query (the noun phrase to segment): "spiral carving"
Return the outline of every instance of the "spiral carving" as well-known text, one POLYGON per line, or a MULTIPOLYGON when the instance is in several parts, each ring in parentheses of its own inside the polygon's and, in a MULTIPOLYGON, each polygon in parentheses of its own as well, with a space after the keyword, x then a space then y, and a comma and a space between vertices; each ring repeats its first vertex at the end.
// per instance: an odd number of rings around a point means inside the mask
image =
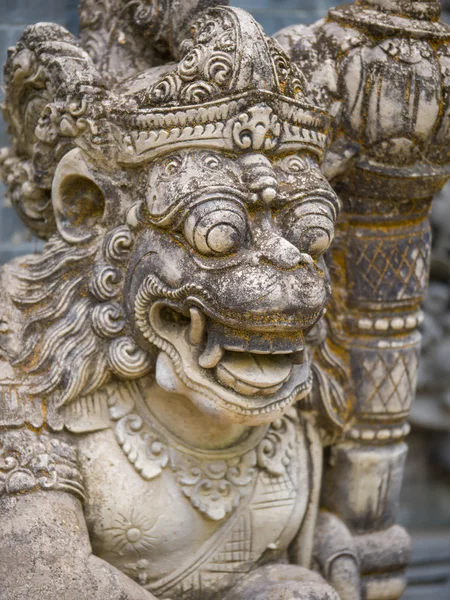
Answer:
POLYGON ((142 28, 148 28, 152 23, 155 19, 158 11, 157 7, 152 3, 151 5, 143 4, 139 2, 134 13, 134 20, 137 25, 142 28))
POLYGON ((247 150, 251 149, 258 151, 262 149, 269 150, 274 149, 278 143, 281 133, 281 124, 276 115, 274 115, 272 109, 266 105, 261 105, 252 108, 247 112, 240 115, 234 123, 232 134, 233 140, 236 146, 241 150, 247 150))
POLYGON ((216 40, 215 47, 225 52, 229 52, 230 53, 235 51, 237 46, 236 45, 236 37, 233 30, 228 29, 223 32, 216 40))
POLYGON ((132 338, 125 336, 114 340, 109 344, 108 353, 109 363, 114 373, 120 377, 127 379, 139 378, 147 374, 150 370, 152 366, 152 362, 150 356, 142 349, 138 346, 132 338))
POLYGON ((303 83, 300 79, 296 78, 293 78, 290 83, 290 88, 292 97, 296 100, 301 100, 304 94, 304 87, 305 87, 303 83))
POLYGON ((217 95, 219 92, 218 87, 206 81, 197 81, 192 83, 182 90, 181 98, 183 103, 194 104, 199 104, 206 101, 210 98, 217 95))
POLYGON ((266 436, 257 449, 258 465, 268 470, 271 474, 279 476, 283 474, 290 463, 293 455, 293 445, 292 440, 295 439, 295 427, 290 419, 284 417, 273 422, 266 436))
POLYGON ((179 74, 181 78, 185 81, 190 81, 194 80, 197 76, 199 71, 199 67, 202 62, 203 58, 203 54, 202 49, 197 47, 190 51, 180 63, 179 66, 179 74))
POLYGON ((278 52, 272 54, 272 55, 277 72, 279 76, 280 81, 286 81, 289 75, 290 71, 290 65, 287 58, 282 55, 282 54, 278 52))
POLYGON ((181 86, 181 80, 177 73, 170 73, 162 79, 153 86, 150 91, 150 96, 151 100, 158 103, 162 103, 167 101, 171 99, 176 96, 181 86))
POLYGON ((205 74, 207 78, 216 81, 219 85, 223 85, 232 74, 233 70, 233 63, 230 56, 223 52, 214 52, 205 65, 205 74))
POLYGON ((117 303, 106 303, 95 307, 92 313, 92 325, 96 334, 102 337, 111 338, 115 338, 122 332, 125 327, 126 322, 122 307, 117 303))
POLYGON ((221 31, 220 24, 214 20, 209 18, 205 20, 200 19, 195 26, 198 30, 197 38, 197 42, 201 44, 207 44, 211 42, 221 31))
POLYGON ((118 227, 110 233, 105 240, 104 245, 104 255, 107 260, 113 262, 123 262, 127 257, 133 245, 133 236, 129 227, 125 226, 118 227))
POLYGON ((120 292, 120 285, 122 281, 122 274, 120 270, 112 266, 100 266, 95 270, 93 275, 89 284, 89 289, 92 295, 98 300, 102 302, 111 300, 117 297, 120 292))

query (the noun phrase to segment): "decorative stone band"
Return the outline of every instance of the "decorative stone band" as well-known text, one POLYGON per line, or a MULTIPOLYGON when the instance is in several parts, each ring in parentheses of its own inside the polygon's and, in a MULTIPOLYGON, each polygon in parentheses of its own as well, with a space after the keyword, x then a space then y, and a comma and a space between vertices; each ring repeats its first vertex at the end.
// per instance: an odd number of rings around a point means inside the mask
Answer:
POLYGON ((84 500, 84 490, 81 475, 78 466, 76 451, 68 444, 45 433, 38 434, 30 429, 22 428, 21 429, 5 431, 0 433, 0 495, 14 495, 31 493, 40 490, 47 490, 68 492, 73 494, 81 500, 84 500))
POLYGON ((370 4, 346 4, 330 10, 329 15, 332 19, 347 25, 352 25, 362 28, 367 28, 374 32, 405 35, 413 38, 430 39, 441 41, 450 40, 450 29, 448 25, 436 20, 439 16, 440 10, 440 2, 409 2, 405 0, 396 0, 394 10, 398 7, 399 13, 393 12, 385 12, 380 9, 381 3, 377 5, 370 4))
POLYGON ((391 314, 395 331, 397 322, 393 320, 397 316, 405 317, 418 309, 426 288, 430 264, 431 233, 428 221, 422 219, 412 223, 398 222, 395 228, 386 227, 387 219, 379 219, 378 222, 361 224, 357 223, 349 233, 348 256, 349 305, 357 312, 375 312, 376 318, 391 314), (401 309, 403 314, 395 314, 401 309))
POLYGON ((422 311, 416 311, 412 313, 404 315, 405 314, 385 316, 373 315, 348 317, 347 322, 348 327, 353 331, 357 331, 366 332, 371 335, 384 335, 387 333, 401 333, 416 329, 424 321, 424 316, 422 311))
POLYGON ((376 424, 371 427, 357 426, 347 431, 345 435, 346 438, 356 441, 375 443, 385 443, 387 444, 404 439, 410 433, 410 426, 407 422, 402 425, 388 425, 384 427, 379 424, 376 424))
POLYGON ((407 335, 393 336, 388 335, 383 339, 364 337, 352 337, 349 342, 350 365, 355 384, 355 390, 357 398, 357 411, 359 424, 387 424, 397 426, 402 425, 409 412, 415 391, 420 354, 420 334, 416 331, 407 335))
MULTIPOLYGON (((354 168, 346 175, 339 187, 349 195, 353 196, 356 189, 360 199, 363 199, 364 203, 374 209, 373 201, 381 200, 386 203, 389 198, 390 204, 396 202, 400 205, 396 209, 392 207, 394 212, 399 211, 407 202, 414 203, 417 212, 421 212, 428 207, 432 197, 441 190, 449 178, 450 168, 447 164, 435 164, 432 160, 420 161, 406 167, 402 167, 395 164, 380 164, 377 159, 362 154, 354 164, 354 168)), ((383 151, 382 141, 377 147, 380 151, 383 151)), ((354 200, 361 204, 361 200, 354 200)), ((375 149, 375 144, 371 150, 375 149)))
POLYGON ((115 128, 115 136, 119 143, 121 155, 118 161, 124 164, 135 164, 152 159, 164 153, 184 148, 201 147, 239 153, 249 151, 273 154, 292 153, 306 150, 321 158, 326 144, 329 119, 327 113, 316 107, 285 98, 268 91, 247 92, 239 96, 198 106, 143 110, 136 111, 131 115, 124 114, 118 115, 118 124, 115 128))

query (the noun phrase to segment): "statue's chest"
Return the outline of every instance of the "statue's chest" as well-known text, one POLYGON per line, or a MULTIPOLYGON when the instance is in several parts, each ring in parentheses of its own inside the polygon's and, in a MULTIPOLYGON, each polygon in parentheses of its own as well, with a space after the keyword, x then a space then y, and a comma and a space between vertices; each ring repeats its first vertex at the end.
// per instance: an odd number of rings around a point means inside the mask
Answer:
POLYGON ((86 514, 95 553, 116 566, 160 597, 181 598, 185 596, 206 598, 205 591, 229 587, 237 574, 249 571, 256 563, 283 555, 300 527, 309 502, 309 457, 303 428, 296 418, 284 417, 266 430, 256 430, 247 441, 225 452, 197 453, 173 443, 135 414, 128 414, 115 421, 111 429, 84 437, 79 444, 87 491, 86 514))

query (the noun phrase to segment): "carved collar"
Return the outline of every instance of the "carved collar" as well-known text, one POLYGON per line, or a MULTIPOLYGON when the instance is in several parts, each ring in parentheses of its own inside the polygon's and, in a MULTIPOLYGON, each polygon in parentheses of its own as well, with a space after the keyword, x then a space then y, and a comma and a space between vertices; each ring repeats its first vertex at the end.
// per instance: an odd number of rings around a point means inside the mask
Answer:
POLYGON ((204 451, 183 443, 158 422, 145 403, 139 385, 122 383, 111 388, 108 403, 110 416, 118 442, 128 460, 143 479, 150 480, 159 476, 164 469, 170 469, 183 493, 195 509, 214 521, 220 521, 229 515, 240 505, 242 498, 249 495, 260 473, 277 478, 284 474, 295 452, 296 435, 295 424, 297 418, 295 408, 269 426, 256 427, 243 441, 226 450, 204 451))

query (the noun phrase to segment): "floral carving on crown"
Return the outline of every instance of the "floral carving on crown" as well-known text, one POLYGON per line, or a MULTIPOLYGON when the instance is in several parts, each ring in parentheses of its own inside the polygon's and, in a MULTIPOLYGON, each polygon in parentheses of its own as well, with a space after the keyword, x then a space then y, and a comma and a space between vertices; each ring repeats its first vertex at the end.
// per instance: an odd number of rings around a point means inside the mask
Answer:
POLYGON ((266 151, 273 150, 279 142, 281 134, 281 124, 277 116, 273 114, 272 109, 266 105, 260 105, 249 109, 248 112, 241 114, 236 120, 233 126, 233 140, 237 147, 243 150, 251 150, 255 151, 266 150, 266 151))

